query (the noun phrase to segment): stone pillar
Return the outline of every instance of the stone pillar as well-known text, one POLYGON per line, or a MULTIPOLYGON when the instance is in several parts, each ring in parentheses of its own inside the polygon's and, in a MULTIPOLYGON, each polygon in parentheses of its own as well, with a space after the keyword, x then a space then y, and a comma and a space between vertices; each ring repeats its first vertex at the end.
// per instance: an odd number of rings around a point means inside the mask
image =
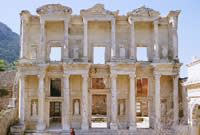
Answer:
POLYGON ((111 53, 111 57, 116 57, 116 47, 115 34, 115 19, 112 19, 111 22, 111 40, 112 44, 111 53))
POLYGON ((62 106, 62 112, 63 110, 62 117, 62 129, 66 131, 66 130, 70 130, 70 101, 69 86, 69 79, 70 75, 68 74, 64 74, 64 97, 63 95, 64 99, 62 106))
POLYGON ((130 17, 129 19, 130 27, 130 56, 129 54, 130 58, 131 59, 136 61, 136 51, 135 36, 135 32, 134 19, 133 21, 130 17))
POLYGON ((116 74, 112 74, 111 77, 111 84, 112 82, 111 86, 112 90, 111 92, 112 96, 111 101, 112 99, 111 104, 111 115, 112 113, 111 118, 111 123, 110 125, 111 129, 116 130, 117 130, 117 96, 116 81, 117 76, 116 74))
POLYGON ((82 130, 88 130, 89 126, 88 125, 88 108, 89 110, 88 105, 88 74, 83 74, 82 77, 83 78, 82 85, 82 124, 81 126, 82 130))
POLYGON ((68 27, 69 19, 65 19, 64 22, 64 41, 65 39, 64 44, 64 56, 63 57, 65 58, 63 58, 65 62, 69 57, 69 51, 68 38, 69 38, 68 33, 68 27))
POLYGON ((44 62, 45 60, 45 43, 46 39, 45 28, 45 20, 44 20, 40 18, 41 19, 40 22, 40 51, 39 55, 40 53, 40 58, 41 62, 44 62))
POLYGON ((160 59, 159 52, 159 39, 158 35, 159 37, 158 28, 158 20, 155 20, 154 23, 154 60, 157 61, 160 59))
POLYGON ((83 51, 83 55, 84 59, 88 59, 88 35, 87 37, 88 31, 87 33, 88 25, 88 20, 84 18, 83 18, 84 32, 84 38, 83 51))
POLYGON ((173 16, 172 18, 171 16, 172 24, 172 28, 171 29, 172 33, 172 37, 173 51, 173 58, 174 60, 178 60, 178 41, 177 26, 177 21, 178 17, 177 16, 173 16))
POLYGON ((38 75, 39 82, 38 93, 38 117, 37 130, 41 131, 45 129, 46 128, 45 125, 44 117, 45 113, 45 96, 44 83, 44 79, 45 75, 46 74, 42 73, 38 75))
POLYGON ((130 107, 129 117, 130 121, 129 126, 129 130, 136 130, 136 96, 135 81, 135 73, 129 75, 130 79, 130 90, 129 101, 130 99, 129 103, 130 105, 129 109, 130 107))
POLYGON ((160 94, 160 82, 161 74, 157 73, 153 74, 155 75, 155 118, 156 116, 155 121, 155 126, 153 126, 159 128, 160 127, 161 115, 161 109, 160 94))
POLYGON ((27 25, 25 17, 21 17, 21 31, 22 35, 21 33, 21 37, 20 41, 21 39, 20 53, 20 58, 24 58, 26 56, 25 52, 26 54, 26 50, 27 42, 26 41, 28 32, 27 34, 27 25))
POLYGON ((24 99, 25 94, 24 96, 25 86, 24 75, 20 75, 19 82, 19 115, 18 113, 19 117, 19 122, 20 124, 24 124, 24 117, 25 113, 24 115, 25 111, 25 97, 24 99))
POLYGON ((177 75, 175 75, 173 79, 173 102, 174 116, 174 126, 176 126, 178 124, 179 120, 179 108, 178 101, 179 100, 178 96, 179 98, 178 93, 178 84, 179 76, 177 75))

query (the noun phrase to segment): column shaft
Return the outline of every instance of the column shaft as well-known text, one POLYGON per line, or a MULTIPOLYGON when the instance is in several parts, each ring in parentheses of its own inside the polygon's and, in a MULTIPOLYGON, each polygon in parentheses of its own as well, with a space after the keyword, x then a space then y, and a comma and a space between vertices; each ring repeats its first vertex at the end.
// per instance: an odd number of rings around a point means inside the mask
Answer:
POLYGON ((45 75, 43 74, 39 74, 41 75, 38 75, 39 80, 38 95, 38 119, 37 130, 44 130, 45 128, 44 116, 45 108, 45 104, 44 106, 45 102, 45 98, 44 83, 44 79, 45 75))
POLYGON ((46 39, 45 34, 46 36, 45 31, 45 22, 46 21, 42 20, 40 22, 40 60, 44 62, 45 58, 45 41, 46 39))
POLYGON ((115 34, 115 19, 114 19, 112 20, 111 21, 111 36, 112 40, 111 38, 112 43, 111 56, 111 57, 115 57, 116 55, 116 47, 115 34))
POLYGON ((87 38, 88 31, 87 33, 88 25, 88 21, 85 19, 83 19, 84 27, 84 38, 83 51, 83 55, 86 59, 88 56, 88 36, 87 38))
POLYGON ((178 98, 179 100, 178 95, 178 80, 179 76, 177 74, 175 77, 174 75, 173 82, 173 99, 174 103, 173 101, 174 116, 174 125, 175 127, 178 123, 179 115, 179 111, 178 98))
POLYGON ((19 122, 20 124, 24 124, 24 118, 25 104, 24 98, 25 94, 24 96, 25 85, 24 76, 22 75, 20 76, 19 85, 19 122))
POLYGON ((135 25, 134 27, 134 21, 131 21, 130 28, 130 59, 136 60, 136 50, 135 37, 135 29, 134 31, 135 27, 134 29, 135 25))
POLYGON ((159 54, 159 45, 158 41, 159 43, 158 30, 158 20, 155 20, 154 23, 154 51, 155 51, 154 55, 154 59, 160 59, 159 54))
POLYGON ((110 124, 111 129, 112 129, 116 130, 117 128, 117 94, 116 81, 117 75, 116 74, 112 74, 111 76, 112 90, 111 95, 112 93, 112 99, 111 97, 112 102, 110 103, 112 103, 111 108, 111 114, 112 112, 111 119, 111 126, 110 124))
POLYGON ((65 60, 69 58, 69 52, 68 39, 68 24, 69 20, 67 19, 65 20, 64 21, 64 28, 65 26, 64 33, 64 40, 65 38, 64 47, 64 58, 65 60))
POLYGON ((161 116, 161 112, 160 108, 161 110, 160 103, 160 79, 161 75, 159 74, 155 74, 155 113, 156 119, 155 117, 156 122, 155 120, 155 126, 153 127, 159 127, 160 125, 161 116))
POLYGON ((69 87, 69 75, 66 75, 65 73, 64 78, 64 99, 62 107, 63 112, 62 115, 62 126, 63 130, 70 130, 70 102, 69 87))
POLYGON ((81 126, 82 130, 88 130, 89 126, 88 128, 88 75, 82 75, 83 79, 82 86, 82 124, 81 126))
POLYGON ((130 110, 129 115, 130 115, 129 117, 130 121, 129 130, 136 130, 136 96, 135 81, 135 73, 130 75, 129 74, 130 80, 130 98, 129 96, 130 104, 130 108, 129 106, 130 110))

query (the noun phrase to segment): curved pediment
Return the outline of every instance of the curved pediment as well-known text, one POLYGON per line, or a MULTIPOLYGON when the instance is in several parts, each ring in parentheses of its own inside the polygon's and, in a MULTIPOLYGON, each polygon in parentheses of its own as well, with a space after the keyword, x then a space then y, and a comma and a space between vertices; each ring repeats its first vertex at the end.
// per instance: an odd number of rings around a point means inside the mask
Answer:
POLYGON ((154 10, 150 8, 146 8, 145 6, 141 6, 141 7, 136 9, 132 11, 127 13, 128 16, 142 16, 143 17, 150 16, 153 17, 158 16, 161 14, 159 12, 154 10))
POLYGON ((118 15, 118 11, 113 12, 108 10, 104 9, 104 4, 97 4, 92 7, 93 8, 85 9, 81 10, 80 13, 82 16, 88 16, 93 15, 98 16, 101 15, 99 16, 106 15, 110 15, 117 16, 118 15))
POLYGON ((64 6, 60 4, 47 4, 49 5, 45 5, 41 7, 36 10, 38 14, 49 14, 60 13, 64 13, 71 14, 72 13, 72 9, 70 7, 64 6))

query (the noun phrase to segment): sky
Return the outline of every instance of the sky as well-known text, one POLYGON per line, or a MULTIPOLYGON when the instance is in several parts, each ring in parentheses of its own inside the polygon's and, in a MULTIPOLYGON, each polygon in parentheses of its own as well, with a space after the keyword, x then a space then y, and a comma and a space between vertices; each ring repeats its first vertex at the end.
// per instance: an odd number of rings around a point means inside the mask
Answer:
POLYGON ((192 61, 192 56, 196 56, 200 59, 200 0, 1 0, 0 7, 0 21, 6 24, 15 32, 19 34, 20 32, 20 18, 19 14, 21 10, 29 10, 32 14, 36 14, 35 9, 45 4, 59 3, 68 6, 72 8, 74 14, 79 14, 81 9, 86 9, 91 7, 97 3, 101 3, 105 5, 105 9, 113 11, 119 10, 121 15, 126 14, 127 12, 140 7, 140 6, 144 5, 147 7, 152 8, 160 12, 162 16, 166 16, 169 10, 175 10, 183 10, 182 11, 179 17, 178 35, 179 37, 179 54, 180 62, 183 63, 181 68, 180 77, 187 77, 187 70, 186 65, 192 61))

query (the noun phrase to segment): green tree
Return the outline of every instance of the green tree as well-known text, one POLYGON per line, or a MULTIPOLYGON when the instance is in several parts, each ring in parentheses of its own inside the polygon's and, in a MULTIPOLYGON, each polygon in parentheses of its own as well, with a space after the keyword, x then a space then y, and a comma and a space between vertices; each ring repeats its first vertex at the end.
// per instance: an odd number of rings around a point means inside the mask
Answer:
POLYGON ((0 71, 4 71, 7 70, 7 63, 1 59, 0 60, 0 71))

